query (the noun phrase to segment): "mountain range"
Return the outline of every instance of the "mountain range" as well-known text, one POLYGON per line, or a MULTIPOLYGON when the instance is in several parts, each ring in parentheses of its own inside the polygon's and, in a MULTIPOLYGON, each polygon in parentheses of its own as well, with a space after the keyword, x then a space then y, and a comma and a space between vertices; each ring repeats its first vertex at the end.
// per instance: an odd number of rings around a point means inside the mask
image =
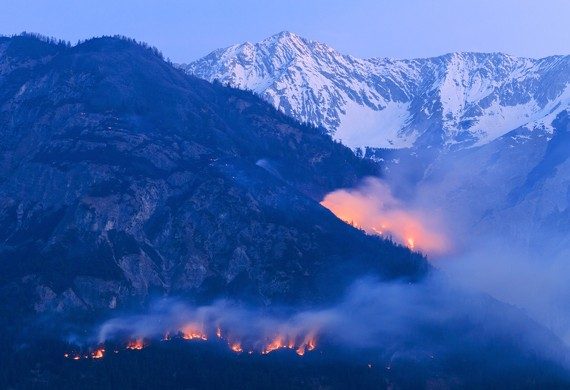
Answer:
POLYGON ((180 66, 188 73, 211 81, 215 80, 234 87, 253 91, 279 110, 301 121, 326 128, 332 136, 352 148, 442 148, 447 150, 483 145, 516 129, 525 128, 539 135, 549 137, 553 132, 552 123, 556 115, 570 106, 570 56, 555 56, 539 59, 521 58, 499 53, 454 53, 432 58, 405 60, 381 58, 361 59, 342 54, 325 44, 309 40, 289 32, 282 32, 254 44, 248 42, 216 50, 201 59, 180 66))
MULTIPOLYGON (((381 175, 384 164, 357 156, 317 123, 303 124, 261 99, 254 93, 199 79, 166 62, 158 50, 124 37, 99 37, 72 45, 28 34, 0 38, 0 294, 0 387, 23 388, 93 385, 92 376, 105 385, 121 383, 135 387, 148 377, 167 378, 172 387, 184 387, 198 378, 206 389, 209 383, 229 383, 235 372, 273 384, 293 360, 293 383, 319 388, 348 368, 370 387, 463 386, 493 384, 497 387, 568 384, 567 349, 560 339, 520 310, 485 295, 454 286, 420 254, 384 238, 369 235, 339 219, 319 203, 333 189, 354 187, 365 177, 381 175), (231 300, 234 307, 249 305, 264 313, 316 311, 330 321, 357 325, 345 332, 371 335, 358 345, 346 346, 346 335, 328 335, 333 341, 298 364, 300 357, 287 355, 251 356, 246 353, 220 357, 204 353, 205 363, 193 351, 193 341, 156 344, 139 355, 130 350, 102 360, 65 361, 62 344, 83 343, 100 320, 133 312, 138 320, 153 301, 166 297, 176 298, 188 304, 203 305, 220 299, 231 300), (341 319, 333 315, 340 302, 348 307, 341 319), (185 367, 195 367, 198 360, 206 369, 184 374, 185 367), (349 293, 355 283, 361 294, 349 293), (377 365, 363 362, 371 356, 377 365)), ((531 188, 560 164, 565 155, 566 119, 561 112, 553 127, 547 160, 530 180, 531 188)), ((240 326, 252 331, 252 318, 240 318, 240 326)), ((152 317, 153 326, 160 326, 161 318, 152 317)), ((349 375, 342 383, 354 383, 349 375)))
POLYGON ((325 44, 309 40, 288 32, 282 32, 256 43, 244 43, 217 50, 200 59, 180 67, 188 73, 209 80, 252 91, 282 112, 300 121, 322 127, 333 137, 349 147, 359 156, 368 157, 381 163, 383 180, 389 183, 391 190, 411 208, 439 214, 455 247, 451 261, 441 265, 468 282, 525 309, 564 338, 570 341, 570 317, 565 309, 570 291, 557 276, 565 273, 570 245, 570 115, 570 55, 559 55, 538 59, 516 57, 500 53, 452 53, 436 57, 404 60, 383 58, 361 59, 342 54, 325 44), (492 281, 476 276, 482 272, 487 275, 502 275, 492 281), (549 282, 538 283, 537 274, 549 282), (469 267, 459 260, 466 256, 469 267), (515 266, 519 273, 508 272, 515 266), (538 297, 532 291, 543 291, 538 297))

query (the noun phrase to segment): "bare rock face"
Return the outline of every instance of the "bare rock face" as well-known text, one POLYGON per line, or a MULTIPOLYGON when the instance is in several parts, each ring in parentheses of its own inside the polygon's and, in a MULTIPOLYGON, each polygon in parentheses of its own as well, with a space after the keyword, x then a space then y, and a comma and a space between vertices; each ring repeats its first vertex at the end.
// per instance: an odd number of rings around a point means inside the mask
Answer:
POLYGON ((298 124, 248 92, 230 89, 190 77, 165 62, 155 51, 124 39, 100 37, 71 48, 24 36, 0 40, 0 226, 0 288, 3 310, 10 310, 13 295, 18 295, 23 311, 105 310, 142 302, 155 295, 178 294, 198 300, 227 295, 264 303, 318 301, 336 294, 354 276, 371 273, 385 277, 420 277, 428 268, 423 258, 391 243, 372 238, 342 223, 317 203, 322 195, 333 188, 352 185, 361 177, 378 172, 374 163, 356 158, 350 150, 333 141, 319 129, 298 124))

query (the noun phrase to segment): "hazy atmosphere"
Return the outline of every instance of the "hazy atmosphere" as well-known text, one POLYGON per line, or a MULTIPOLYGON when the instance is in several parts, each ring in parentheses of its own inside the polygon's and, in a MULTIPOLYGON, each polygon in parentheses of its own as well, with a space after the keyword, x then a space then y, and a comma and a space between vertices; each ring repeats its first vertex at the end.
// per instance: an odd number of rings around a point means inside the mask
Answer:
POLYGON ((570 388, 570 53, 568 1, 359 1, 18 1, 2 3, 0 23, 0 389, 110 388, 277 389, 530 389, 570 388))

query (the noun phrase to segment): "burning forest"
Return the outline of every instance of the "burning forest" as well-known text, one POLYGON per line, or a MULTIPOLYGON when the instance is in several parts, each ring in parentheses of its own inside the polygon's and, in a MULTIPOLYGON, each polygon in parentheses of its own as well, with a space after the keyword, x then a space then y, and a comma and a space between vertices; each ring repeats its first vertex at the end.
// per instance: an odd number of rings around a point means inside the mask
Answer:
POLYGON ((146 316, 124 317, 109 320, 100 327, 96 340, 89 339, 82 343, 83 347, 78 347, 64 354, 65 358, 73 360, 94 359, 103 359, 107 350, 111 350, 115 353, 126 350, 139 351, 154 343, 174 340, 223 344, 229 350, 235 353, 266 355, 278 350, 290 350, 301 356, 316 349, 320 325, 316 322, 306 322, 300 317, 284 320, 267 316, 263 317, 252 311, 234 308, 226 302, 219 302, 210 306, 194 308, 173 300, 166 300, 154 306, 153 313, 146 316), (248 316, 250 321, 244 321, 248 316))
POLYGON ((182 330, 173 336, 167 335, 160 339, 144 339, 140 338, 121 343, 115 340, 104 343, 95 347, 86 347, 82 348, 78 347, 68 352, 64 353, 64 358, 77 361, 88 359, 97 360, 102 359, 106 356, 107 350, 112 350, 114 354, 118 354, 122 351, 140 351, 154 343, 163 342, 169 342, 174 340, 183 341, 208 342, 225 345, 228 350, 236 354, 245 353, 250 354, 266 355, 278 350, 288 350, 293 351, 299 356, 303 356, 308 352, 314 351, 317 346, 317 340, 315 335, 311 334, 300 337, 295 337, 291 335, 279 334, 272 338, 244 343, 230 336, 226 337, 222 331, 218 327, 218 331, 211 337, 206 333, 201 331, 193 331, 187 334, 187 330, 182 330))
POLYGON ((354 189, 342 189, 336 190, 326 195, 320 204, 332 212, 340 219, 369 234, 391 238, 412 250, 424 252, 431 255, 440 255, 449 251, 451 246, 441 227, 441 223, 436 216, 413 208, 408 206, 393 196, 388 186, 376 178, 367 178, 360 186, 354 189))

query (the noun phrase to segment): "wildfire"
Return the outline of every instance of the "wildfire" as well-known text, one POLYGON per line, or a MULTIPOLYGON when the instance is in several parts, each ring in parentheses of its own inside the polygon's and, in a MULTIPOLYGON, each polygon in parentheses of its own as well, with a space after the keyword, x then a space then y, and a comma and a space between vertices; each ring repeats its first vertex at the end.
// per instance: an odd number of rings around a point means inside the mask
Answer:
POLYGON ((299 356, 303 356, 305 353, 305 351, 313 351, 316 347, 316 342, 315 338, 311 336, 307 339, 297 348, 296 352, 299 356))
POLYGON ((230 343, 230 349, 234 352, 239 353, 243 352, 243 350, 241 346, 241 343, 237 342, 233 342, 235 343, 230 343))
POLYGON ((101 359, 103 358, 105 353, 105 349, 103 348, 99 348, 92 352, 91 357, 94 359, 101 359))
POLYGON ((283 340, 281 336, 278 336, 272 341, 262 350, 262 354, 267 354, 278 349, 283 348, 284 348, 285 344, 284 346, 283 340))
POLYGON ((289 338, 285 343, 285 337, 281 336, 277 336, 260 352, 263 354, 268 354, 278 349, 285 348, 291 349, 295 351, 299 356, 303 356, 306 351, 313 351, 316 347, 316 341, 313 336, 309 336, 304 339, 301 343, 297 344, 294 338, 289 338))
MULTIPOLYGON (((221 328, 217 326, 215 333, 218 339, 226 342, 229 349, 235 353, 241 353, 245 350, 248 354, 252 354, 256 352, 265 355, 279 349, 288 349, 296 352, 299 356, 303 356, 308 351, 313 351, 317 345, 314 333, 312 332, 305 336, 300 338, 294 335, 283 333, 277 335, 271 339, 267 340, 266 344, 262 347, 256 342, 244 346, 241 339, 232 337, 228 338, 221 328)), ((189 340, 197 340, 208 341, 207 334, 195 324, 184 326, 177 335, 171 336, 171 332, 166 332, 160 341, 168 341, 174 338, 189 340)), ((106 355, 106 350, 105 346, 101 345, 85 355, 75 352, 63 354, 65 358, 76 360, 84 359, 103 359, 106 355)), ((144 338, 137 338, 127 342, 126 349, 131 350, 141 350, 146 346, 144 338)), ((120 353, 118 349, 113 348, 112 350, 115 354, 120 353)))
POLYGON ((181 331, 182 334, 182 338, 186 340, 202 340, 206 341, 207 339, 207 335, 198 327, 193 324, 192 324, 185 326, 181 331))
POLYGON ((77 354, 72 355, 68 353, 64 353, 64 357, 67 359, 80 360, 81 358, 81 356, 77 354))
POLYGON ((407 207, 404 203, 395 198, 388 187, 377 179, 367 179, 362 186, 356 189, 342 189, 334 191, 326 195, 321 204, 332 212, 340 219, 351 225, 364 230, 366 233, 391 237, 414 251, 418 249, 430 254, 441 254, 449 250, 449 243, 438 225, 437 220, 432 214, 428 216, 421 212, 407 207))
POLYGON ((142 350, 144 347, 144 343, 142 339, 135 339, 137 340, 130 341, 127 345, 127 349, 134 350, 142 350))

